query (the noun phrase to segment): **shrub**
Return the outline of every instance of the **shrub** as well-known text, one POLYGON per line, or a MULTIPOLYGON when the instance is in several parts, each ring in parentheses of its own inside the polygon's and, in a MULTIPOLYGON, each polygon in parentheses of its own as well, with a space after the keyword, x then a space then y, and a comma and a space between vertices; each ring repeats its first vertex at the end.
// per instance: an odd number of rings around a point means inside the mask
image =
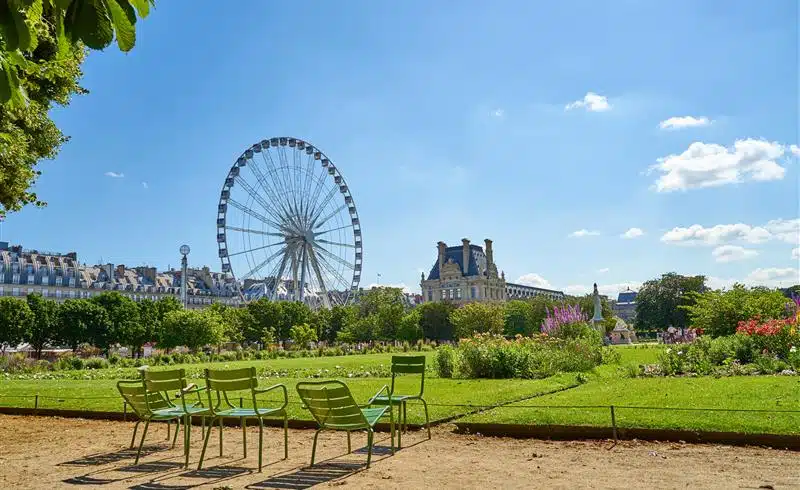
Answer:
POLYGON ((109 367, 110 363, 106 359, 99 357, 92 357, 85 360, 85 369, 101 369, 109 367))
POLYGON ((457 352, 451 345, 445 345, 438 348, 436 352, 436 369, 440 378, 452 378, 455 373, 455 369, 457 352))
POLYGON ((122 358, 122 357, 117 354, 113 354, 109 355, 108 360, 110 365, 115 366, 121 362, 122 358))

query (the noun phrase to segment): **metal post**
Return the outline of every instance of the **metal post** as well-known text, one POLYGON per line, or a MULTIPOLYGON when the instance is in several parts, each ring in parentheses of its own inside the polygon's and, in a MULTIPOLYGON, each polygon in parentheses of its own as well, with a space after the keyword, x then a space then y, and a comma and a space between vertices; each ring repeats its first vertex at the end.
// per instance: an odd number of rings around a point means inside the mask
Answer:
POLYGON ((127 419, 127 402, 125 401, 123 401, 123 421, 126 421, 127 419))
POLYGON ((38 412, 39 398, 39 394, 36 394, 35 397, 34 413, 36 413, 38 412))
POLYGON ((610 408, 612 427, 613 436, 615 443, 618 442, 618 438, 617 431, 615 416, 615 407, 611 404, 610 408))
POLYGON ((243 397, 240 397, 240 408, 243 408, 243 397))

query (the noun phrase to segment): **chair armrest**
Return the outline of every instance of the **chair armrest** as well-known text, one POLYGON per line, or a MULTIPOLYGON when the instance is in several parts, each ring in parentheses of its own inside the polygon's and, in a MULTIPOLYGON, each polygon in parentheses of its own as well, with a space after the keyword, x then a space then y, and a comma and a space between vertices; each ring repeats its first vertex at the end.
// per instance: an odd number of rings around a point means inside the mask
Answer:
POLYGON ((389 399, 389 403, 391 406, 391 396, 392 394, 389 389, 388 385, 384 385, 378 392, 370 398, 367 404, 367 406, 371 405, 374 401, 379 396, 385 391, 389 399))
POLYGON ((197 387, 193 382, 175 394, 176 398, 180 398, 188 394, 195 393, 199 393, 207 389, 207 387, 197 387))
POLYGON ((267 388, 261 389, 254 388, 253 391, 255 395, 263 394, 275 390, 279 388, 282 390, 284 396, 284 400, 282 405, 279 409, 285 409, 288 404, 288 392, 284 384, 277 384, 267 388))

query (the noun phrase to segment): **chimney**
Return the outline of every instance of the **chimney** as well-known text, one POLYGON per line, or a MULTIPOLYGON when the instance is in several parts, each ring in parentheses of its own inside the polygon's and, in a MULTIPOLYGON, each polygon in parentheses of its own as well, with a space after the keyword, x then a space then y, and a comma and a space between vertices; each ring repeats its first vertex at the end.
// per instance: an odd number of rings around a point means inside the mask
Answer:
POLYGON ((492 240, 487 238, 486 240, 485 238, 485 254, 487 258, 487 265, 490 265, 494 263, 493 257, 492 240))
POLYGON ((438 259, 439 269, 441 273, 441 269, 445 262, 445 254, 446 246, 445 242, 441 241, 439 241, 437 245, 438 245, 438 259))
POLYGON ((470 241, 466 238, 462 238, 462 271, 464 276, 468 275, 469 266, 470 248, 470 241))

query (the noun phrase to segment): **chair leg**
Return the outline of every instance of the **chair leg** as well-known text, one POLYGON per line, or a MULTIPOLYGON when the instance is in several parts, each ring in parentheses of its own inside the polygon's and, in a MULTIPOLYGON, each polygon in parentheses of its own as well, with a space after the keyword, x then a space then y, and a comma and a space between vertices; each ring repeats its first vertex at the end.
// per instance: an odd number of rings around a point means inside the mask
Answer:
POLYGON ((179 419, 177 420, 176 421, 176 428, 173 437, 172 445, 171 448, 174 448, 176 444, 178 434, 180 430, 180 419, 179 419))
POLYGON ((137 465, 140 458, 141 453, 143 445, 149 426, 149 424, 150 420, 146 420, 145 424, 141 439, 134 464, 137 465))
POLYGON ((167 423, 167 434, 166 439, 168 442, 171 436, 171 421, 168 420, 167 423))
MULTIPOLYGON (((395 446, 394 445, 394 438, 395 426, 393 412, 391 405, 389 406, 390 412, 390 446, 391 454, 394 455, 395 446)), ((370 441, 372 441, 373 437, 373 431, 370 431, 370 441)), ((398 433, 398 444, 400 436, 398 433)), ((370 442, 370 447, 373 443, 370 442)))
POLYGON ((428 434, 428 438, 430 441, 431 437, 430 420, 429 421, 428 407, 426 402, 424 399, 420 398, 423 404, 425 413, 426 421, 426 426, 428 434))
POLYGON ((284 414, 284 449, 285 447, 284 454, 284 459, 288 459, 288 414, 284 414))
POLYGON ((246 458, 247 456, 247 440, 246 433, 247 435, 246 426, 246 420, 245 418, 241 418, 241 424, 243 435, 243 457, 246 458))
POLYGON ((351 450, 351 432, 349 431, 347 431, 347 447, 348 453, 349 455, 352 451, 351 450))
POLYGON ((139 419, 135 424, 132 438, 131 440, 130 449, 133 449, 135 446, 135 440, 139 425, 140 425, 141 421, 139 419))
POLYGON ((312 448, 311 462, 310 466, 314 466, 316 447, 317 449, 317 444, 318 436, 321 430, 322 429, 318 429, 315 433, 312 448))
POLYGON ((185 463, 185 468, 188 468, 189 463, 189 459, 191 439, 191 415, 186 415, 184 422, 184 441, 185 463))
POLYGON ((202 469, 202 466, 207 447, 211 434, 214 424, 215 420, 213 418, 209 424, 207 432, 205 435, 203 447, 198 465, 198 470, 202 469))
POLYGON ((263 446, 263 421, 261 417, 258 417, 259 427, 259 447, 258 460, 259 472, 263 471, 262 470, 262 462, 263 454, 262 456, 263 446))
POLYGON ((221 416, 219 419, 219 430, 220 428, 219 435, 220 433, 219 442, 219 456, 222 457, 223 455, 223 419, 221 416))
MULTIPOLYGON (((368 429, 368 454, 366 467, 368 468, 370 467, 373 445, 373 435, 374 433, 372 429, 368 429)), ((392 425, 392 430, 393 428, 393 423, 392 425)), ((392 438, 393 440, 393 435, 392 438)))

